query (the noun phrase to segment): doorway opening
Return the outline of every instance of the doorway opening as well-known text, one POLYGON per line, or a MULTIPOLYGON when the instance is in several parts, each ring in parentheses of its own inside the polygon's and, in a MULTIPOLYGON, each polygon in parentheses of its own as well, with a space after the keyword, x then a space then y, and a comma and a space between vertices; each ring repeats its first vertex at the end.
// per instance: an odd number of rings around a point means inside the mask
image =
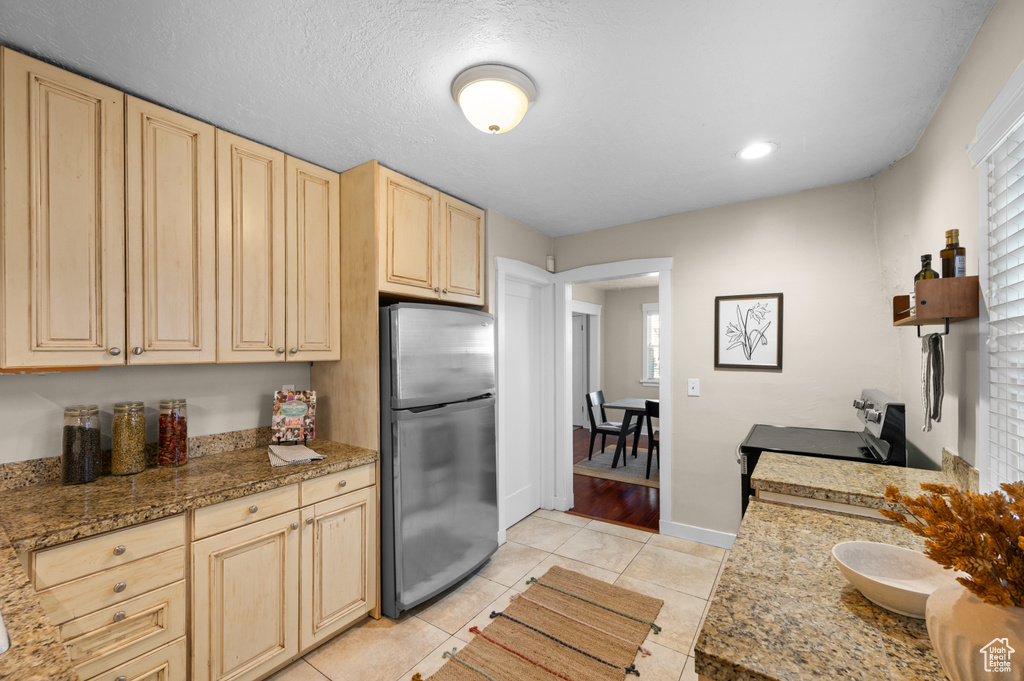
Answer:
MULTIPOLYGON (((645 412, 624 410, 616 407, 631 402, 643 410, 646 400, 658 401, 660 396, 659 291, 659 273, 651 272, 642 275, 571 284, 571 320, 573 505, 569 513, 658 532, 660 518, 660 483, 659 456, 647 431, 645 412), (631 432, 624 439, 617 434, 626 418, 631 432), (615 457, 619 448, 624 456, 615 457)), ((652 419, 652 425, 657 432, 658 419, 652 419)))

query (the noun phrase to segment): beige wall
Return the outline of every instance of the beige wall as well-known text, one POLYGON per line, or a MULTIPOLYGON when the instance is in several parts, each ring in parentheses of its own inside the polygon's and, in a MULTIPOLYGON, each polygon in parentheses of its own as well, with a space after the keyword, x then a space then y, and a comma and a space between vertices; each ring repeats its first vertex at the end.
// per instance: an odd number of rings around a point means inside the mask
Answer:
MULTIPOLYGON (((602 317, 601 344, 602 349, 601 362, 602 388, 608 401, 630 397, 649 399, 659 399, 658 387, 645 387, 641 383, 643 348, 643 327, 642 304, 658 302, 658 287, 606 291, 602 317)), ((620 414, 612 417, 619 421, 620 414)))
POLYGON ((572 296, 573 300, 597 305, 605 305, 605 291, 588 284, 574 284, 572 290, 572 296))
POLYGON ((637 258, 672 256, 673 376, 673 522, 734 533, 740 521, 739 469, 734 452, 754 423, 774 423, 860 430, 851 402, 864 386, 898 391, 900 366, 896 333, 891 324, 891 308, 883 289, 874 232, 872 181, 861 181, 559 238, 554 243, 559 270, 637 258), (714 370, 712 345, 715 295, 784 292, 783 343, 784 366, 782 373, 714 370), (686 378, 701 379, 701 397, 686 397, 686 378))
MULTIPOLYGON (((977 123, 1003 85, 1024 58, 1024 3, 1014 0, 997 2, 957 71, 929 125, 911 153, 874 178, 879 249, 886 297, 910 291, 921 253, 931 253, 937 262, 947 228, 960 229, 960 241, 968 250, 968 275, 978 274, 979 252, 979 204, 978 171, 972 167, 964 148, 974 139, 977 123)), ((941 462, 941 448, 946 447, 974 463, 977 449, 979 345, 977 320, 952 324, 950 334, 945 340, 945 396, 942 421, 928 433, 922 433, 923 409, 920 394, 920 366, 921 342, 912 329, 898 332, 901 358, 900 390, 908 411, 908 437, 913 445, 912 460, 941 462)), ((925 327, 923 332, 942 330, 937 327, 925 327)))
POLYGON ((92 371, 44 374, 0 375, 0 463, 59 456, 63 407, 74 404, 97 404, 100 408, 103 446, 109 449, 113 402, 138 400, 145 401, 149 441, 156 441, 157 408, 159 399, 181 397, 188 401, 188 431, 190 436, 216 433, 270 425, 273 393, 284 385, 294 385, 296 390, 310 389, 310 365, 307 361, 298 363, 107 367, 92 371))
POLYGON ((536 230, 492 210, 486 210, 486 233, 485 254, 487 275, 486 290, 487 311, 494 312, 494 266, 496 257, 503 257, 524 262, 544 270, 547 255, 554 253, 554 239, 536 230))

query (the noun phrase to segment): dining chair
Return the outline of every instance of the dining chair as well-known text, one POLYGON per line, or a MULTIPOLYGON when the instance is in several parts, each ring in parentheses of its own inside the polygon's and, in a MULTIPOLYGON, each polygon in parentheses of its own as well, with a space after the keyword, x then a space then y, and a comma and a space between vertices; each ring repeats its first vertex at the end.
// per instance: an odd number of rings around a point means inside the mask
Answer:
POLYGON ((651 469, 652 453, 656 453, 659 471, 660 469, 660 451, 658 433, 652 426, 652 418, 659 418, 659 411, 660 401, 645 400, 645 407, 646 412, 645 416, 648 440, 648 452, 646 472, 646 478, 650 479, 651 469))
MULTIPOLYGON (((597 435, 601 434, 602 453, 606 446, 606 438, 608 434, 617 437, 621 434, 622 422, 608 422, 604 407, 606 402, 602 389, 587 394, 586 398, 591 429, 590 446, 588 452, 588 460, 592 459, 592 452, 597 435), (595 410, 599 410, 600 422, 595 418, 595 410)), ((638 421, 630 424, 626 434, 635 433, 639 426, 638 421)), ((637 439, 634 435, 634 444, 637 439)))

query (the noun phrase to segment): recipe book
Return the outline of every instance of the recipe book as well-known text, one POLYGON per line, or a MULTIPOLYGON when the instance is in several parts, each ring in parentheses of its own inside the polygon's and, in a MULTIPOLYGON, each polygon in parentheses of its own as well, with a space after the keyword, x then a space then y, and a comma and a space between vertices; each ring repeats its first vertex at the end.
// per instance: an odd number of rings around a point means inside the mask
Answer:
POLYGON ((276 391, 272 414, 272 438, 274 442, 301 442, 315 439, 315 425, 316 395, 315 391, 276 391))

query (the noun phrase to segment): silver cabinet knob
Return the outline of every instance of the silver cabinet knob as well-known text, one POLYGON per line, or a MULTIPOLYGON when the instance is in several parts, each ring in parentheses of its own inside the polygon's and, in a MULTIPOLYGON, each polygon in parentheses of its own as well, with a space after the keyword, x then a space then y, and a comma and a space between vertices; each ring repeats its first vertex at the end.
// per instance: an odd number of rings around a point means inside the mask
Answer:
POLYGON ((279 347, 276 352, 278 353, 276 354, 284 354, 285 350, 285 348, 283 347, 279 347))
POLYGON ((108 349, 108 353, 112 356, 117 356, 121 354, 121 349, 116 347, 113 347, 108 349))
POLYGON ((296 347, 294 347, 290 349, 290 354, 294 354, 293 355, 298 353, 298 348, 296 347))
POLYGON ((446 288, 441 292, 446 295, 449 293, 449 292, 447 288, 446 288))
POLYGON ((119 593, 124 592, 128 585, 124 582, 120 582, 115 585, 113 589, 115 593, 119 593))
POLYGON ((126 551, 126 547, 123 545, 119 545, 114 548, 112 552, 114 556, 119 556, 124 555, 126 551))
POLYGON ((122 675, 117 677, 116 677, 115 681, 127 681, 127 676, 122 675))
POLYGON ((292 530, 296 530, 299 529, 300 526, 298 522, 293 522, 290 527, 291 527, 292 530))
POLYGON ((343 480, 339 482, 339 487, 344 487, 347 485, 347 481, 346 480, 343 480))
POLYGON ((259 509, 257 505, 253 505, 249 507, 249 511, 252 515, 253 514, 257 513, 259 509))
POLYGON ((140 355, 144 352, 143 348, 137 346, 132 349, 132 354, 136 355, 140 355))
POLYGON ((305 522, 306 522, 307 525, 312 525, 315 521, 314 517, 308 517, 305 522))
POLYGON ((119 611, 113 615, 113 622, 116 623, 123 621, 126 617, 126 611, 119 611))
POLYGON ((435 286, 434 291, 436 293, 440 292, 440 288, 435 286))

